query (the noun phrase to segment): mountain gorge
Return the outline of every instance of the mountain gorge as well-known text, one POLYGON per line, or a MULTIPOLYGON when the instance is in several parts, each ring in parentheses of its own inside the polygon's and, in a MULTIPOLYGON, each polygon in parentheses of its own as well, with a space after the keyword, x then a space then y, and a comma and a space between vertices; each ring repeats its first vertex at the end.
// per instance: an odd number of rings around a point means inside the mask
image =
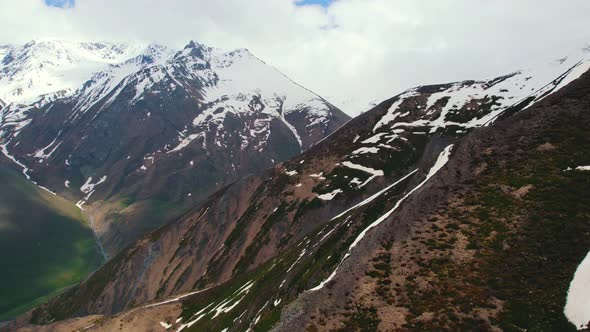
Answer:
MULTIPOLYGON (((286 331, 524 330, 572 330, 587 323, 564 315, 569 282, 590 248, 587 189, 590 173, 584 170, 590 163, 589 120, 590 54, 584 50, 552 63, 482 81, 469 81, 416 87, 383 102, 327 136, 346 120, 330 105, 323 101, 325 118, 332 119, 333 127, 316 118, 318 106, 299 107, 301 99, 290 103, 258 94, 228 101, 215 92, 202 96, 212 82, 223 82, 222 65, 241 61, 244 51, 228 54, 229 62, 200 61, 213 51, 192 43, 165 64, 151 67, 123 81, 137 88, 142 77, 151 77, 159 102, 172 82, 165 79, 170 72, 185 72, 185 63, 218 73, 198 84, 203 107, 190 126, 171 130, 167 146, 155 145, 143 151, 159 149, 147 165, 139 158, 147 173, 162 182, 158 170, 169 162, 186 165, 182 152, 227 145, 233 118, 249 124, 248 114, 264 114, 291 135, 275 143, 283 146, 290 139, 294 157, 271 168, 216 187, 216 192, 177 218, 133 243, 84 281, 17 320, 14 326, 45 329, 217 331, 269 330, 286 331), (232 112, 246 101, 250 112, 232 112), (201 136, 200 126, 207 126, 207 135, 201 136), (312 136, 315 129, 323 135, 312 136)), ((56 138, 63 134, 48 134, 42 144, 35 145, 33 139, 3 143, 20 160, 34 161, 34 150, 47 142, 63 142, 42 171, 30 174, 61 174, 88 191, 108 202, 117 185, 126 189, 147 184, 133 181, 135 175, 119 176, 121 184, 110 184, 99 165, 91 169, 94 180, 80 174, 76 177, 62 165, 53 169, 55 159, 69 165, 93 165, 92 158, 101 154, 98 142, 90 156, 66 147, 87 144, 97 129, 79 132, 77 124, 70 142, 56 138)), ((154 96, 120 85, 88 111, 75 108, 75 97, 37 108, 37 116, 61 111, 74 118, 105 117, 101 102, 119 119, 128 113, 117 111, 117 99, 132 105, 130 114, 142 114, 142 119, 158 117, 156 111, 148 111, 154 96)), ((25 132, 46 123, 10 106, 2 113, 22 120, 11 125, 3 137, 32 137, 25 132)), ((256 140, 246 139, 244 150, 257 149, 256 140)), ((136 192, 143 193, 157 187, 155 180, 136 192)), ((104 82, 97 75, 85 88, 104 82)), ((62 183, 47 177, 49 189, 62 183)), ((236 146, 244 144, 239 135, 233 136, 236 146)), ((167 181, 161 188, 177 188, 167 181)), ((82 89, 77 96, 92 96, 82 89)), ((167 121, 176 113, 170 108, 167 121)), ((237 91, 223 95, 241 96, 237 91)), ((87 198, 84 207, 94 204, 87 198)))
POLYGON ((203 201, 212 193, 245 175, 270 167, 308 148, 331 133, 350 118, 325 100, 295 83, 244 49, 227 52, 193 42, 178 51, 159 45, 125 45, 102 43, 76 43, 56 41, 40 41, 20 46, 4 47, 0 83, 0 97, 9 104, 0 111, 2 151, 19 166, 26 177, 56 193, 73 201, 87 213, 108 255, 112 256, 134 240, 203 201))

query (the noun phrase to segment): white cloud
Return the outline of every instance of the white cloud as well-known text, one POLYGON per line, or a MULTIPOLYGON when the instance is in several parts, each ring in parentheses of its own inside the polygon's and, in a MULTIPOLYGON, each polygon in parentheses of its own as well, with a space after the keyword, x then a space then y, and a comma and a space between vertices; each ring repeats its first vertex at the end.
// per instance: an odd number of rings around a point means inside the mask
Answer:
MULTIPOLYGON (((42 0, 0 0, 0 43, 23 43, 31 39, 46 38, 78 40, 156 41, 180 47, 192 39, 210 45, 229 49, 247 47, 257 56, 280 69, 293 79, 323 96, 336 101, 354 99, 353 105, 366 105, 370 100, 386 98, 414 85, 493 76, 514 70, 529 63, 543 61, 567 54, 572 49, 581 47, 590 42, 590 20, 586 17, 590 9, 590 0, 553 1, 543 0, 420 0, 338 0, 326 9, 319 6, 297 7, 294 0, 78 0, 73 8, 62 9, 45 6, 42 0)), ((359 113, 363 108, 358 106, 348 111, 359 113)))

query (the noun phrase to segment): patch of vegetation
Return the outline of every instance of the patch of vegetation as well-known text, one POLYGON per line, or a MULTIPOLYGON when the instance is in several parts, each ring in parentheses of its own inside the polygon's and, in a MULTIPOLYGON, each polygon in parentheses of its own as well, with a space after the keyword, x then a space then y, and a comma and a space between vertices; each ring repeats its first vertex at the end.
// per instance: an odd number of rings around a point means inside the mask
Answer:
POLYGON ((135 201, 135 198, 130 196, 124 196, 119 202, 120 205, 123 209, 128 207, 132 205, 135 201))
POLYGON ((209 275, 213 275, 217 273, 222 269, 228 258, 228 255, 222 254, 228 249, 238 245, 237 242, 244 241, 243 236, 246 228, 252 223, 263 203, 264 202, 257 201, 264 191, 265 184, 258 187, 251 199, 251 203, 246 210, 237 221, 235 227, 226 239, 224 243, 223 250, 214 260, 209 263, 208 270, 209 273, 195 282, 192 288, 201 288, 210 283, 209 275))
MULTIPOLYGON (((170 281, 170 278, 175 275, 175 273, 180 267, 182 263, 180 261, 174 268, 167 278, 160 286, 156 294, 156 298, 160 298, 166 290, 167 286, 170 281)), ((166 269, 164 272, 165 275, 166 271, 166 269)))
POLYGON ((371 331, 379 332, 378 326, 381 321, 377 314, 377 309, 373 307, 366 307, 361 305, 357 305, 352 312, 344 315, 347 317, 343 324, 345 326, 336 331, 342 332, 371 331))
POLYGON ((285 202, 282 202, 276 209, 264 222, 259 232, 257 233, 255 238, 252 242, 246 249, 244 257, 242 257, 236 265, 233 271, 233 275, 241 272, 245 272, 248 267, 255 261, 256 256, 262 247, 271 241, 268 237, 270 230, 274 224, 282 219, 287 218, 287 213, 293 208, 290 206, 294 206, 298 203, 296 202, 290 205, 285 202))
POLYGON ((117 275, 126 263, 128 258, 134 256, 136 248, 131 248, 120 253, 91 275, 84 283, 76 285, 50 301, 48 305, 40 306, 33 311, 31 319, 31 323, 40 325, 73 317, 76 313, 85 312, 88 302, 97 299, 110 281, 114 280, 117 275))

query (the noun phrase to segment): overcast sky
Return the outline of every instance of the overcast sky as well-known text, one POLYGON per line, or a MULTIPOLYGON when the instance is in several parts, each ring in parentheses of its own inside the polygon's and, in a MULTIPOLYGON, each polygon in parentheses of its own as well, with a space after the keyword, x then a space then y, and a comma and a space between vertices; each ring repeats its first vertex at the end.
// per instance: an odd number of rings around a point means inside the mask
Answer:
POLYGON ((349 99, 354 103, 342 108, 351 113, 359 113, 371 100, 387 98, 415 85, 491 77, 510 72, 527 65, 565 56, 573 50, 590 44, 590 1, 584 0, 325 0, 145 0, 0 0, 0 43, 23 43, 32 39, 47 38, 74 40, 159 42, 179 48, 191 40, 226 49, 247 48, 258 57, 275 66, 296 81, 337 104, 349 99), (46 1, 63 7, 48 6, 46 1))

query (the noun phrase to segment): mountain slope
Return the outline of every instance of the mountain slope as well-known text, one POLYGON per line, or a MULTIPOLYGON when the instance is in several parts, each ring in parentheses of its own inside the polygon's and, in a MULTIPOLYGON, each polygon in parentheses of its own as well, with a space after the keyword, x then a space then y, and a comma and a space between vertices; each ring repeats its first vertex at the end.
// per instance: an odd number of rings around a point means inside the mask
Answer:
POLYGON ((568 287, 577 266, 588 253, 590 225, 587 218, 589 202, 585 193, 590 175, 582 171, 565 171, 574 165, 587 165, 590 146, 586 129, 590 120, 589 106, 590 78, 588 74, 567 89, 530 109, 469 136, 455 147, 450 162, 424 188, 405 203, 396 213, 374 229, 339 268, 337 273, 324 288, 306 293, 284 310, 277 330, 337 330, 342 326, 365 329, 394 330, 515 330, 566 331, 575 329, 563 313, 568 287))
POLYGON ((320 97, 298 85, 245 50, 227 52, 192 42, 176 53, 158 45, 150 45, 140 53, 95 73, 78 89, 63 96, 42 99, 32 104, 24 106, 13 102, 0 112, 0 123, 3 152, 26 167, 22 170, 27 177, 76 202, 89 214, 105 248, 111 256, 146 232, 181 214, 193 205, 202 203, 210 194, 247 174, 267 168, 304 150, 328 135, 348 120, 347 116, 320 97))
MULTIPOLYGON (((172 326, 176 329, 268 329, 278 322, 283 308, 293 302, 283 314, 284 330, 314 325, 318 329, 330 328, 323 325, 330 313, 336 313, 333 328, 349 317, 352 323, 377 322, 382 316, 369 307, 354 307, 338 313, 345 298, 357 291, 348 286, 367 280, 352 267, 363 267, 366 258, 374 259, 377 270, 388 269, 388 257, 365 256, 367 245, 392 249, 396 243, 382 242, 374 237, 387 233, 382 229, 400 216, 403 220, 394 231, 401 236, 412 230, 415 217, 432 211, 448 191, 457 187, 463 170, 451 167, 449 163, 469 162, 469 155, 464 152, 480 134, 497 130, 502 136, 513 116, 535 117, 537 110, 551 101, 543 99, 557 91, 555 100, 575 103, 586 102, 578 94, 562 95, 558 90, 580 76, 590 66, 587 55, 534 71, 548 80, 533 80, 530 73, 517 73, 482 82, 468 81, 450 84, 418 87, 386 101, 350 122, 332 135, 302 154, 262 174, 247 177, 219 191, 205 203, 156 231, 123 252, 85 282, 32 313, 32 322, 41 323, 81 315, 122 313, 102 323, 97 328, 132 321, 143 326, 172 326), (336 277, 347 280, 339 284, 344 291, 339 297, 329 298, 336 277), (442 179, 448 182, 446 189, 432 192, 432 187, 442 179), (469 133, 485 124, 495 129, 469 133), (322 307, 323 300, 335 302, 333 307, 322 307), (427 195, 429 199, 417 200, 417 195, 427 195), (305 294, 300 301, 294 301, 301 293, 305 294)), ((386 272, 371 269, 366 276, 377 279, 386 272)), ((540 114, 541 123, 559 123, 559 118, 545 117, 540 114)), ((568 125, 584 125, 580 122, 570 121, 568 125)), ((523 127, 509 129, 523 132, 523 127)), ((530 135, 541 135, 532 129, 530 135)))
POLYGON ((61 289, 76 283, 100 265, 102 259, 95 244, 94 236, 86 221, 74 204, 56 196, 24 179, 11 169, 0 166, 0 241, 0 268, 3 272, 0 278, 0 320, 12 317, 46 301, 51 296, 55 296, 61 289))

